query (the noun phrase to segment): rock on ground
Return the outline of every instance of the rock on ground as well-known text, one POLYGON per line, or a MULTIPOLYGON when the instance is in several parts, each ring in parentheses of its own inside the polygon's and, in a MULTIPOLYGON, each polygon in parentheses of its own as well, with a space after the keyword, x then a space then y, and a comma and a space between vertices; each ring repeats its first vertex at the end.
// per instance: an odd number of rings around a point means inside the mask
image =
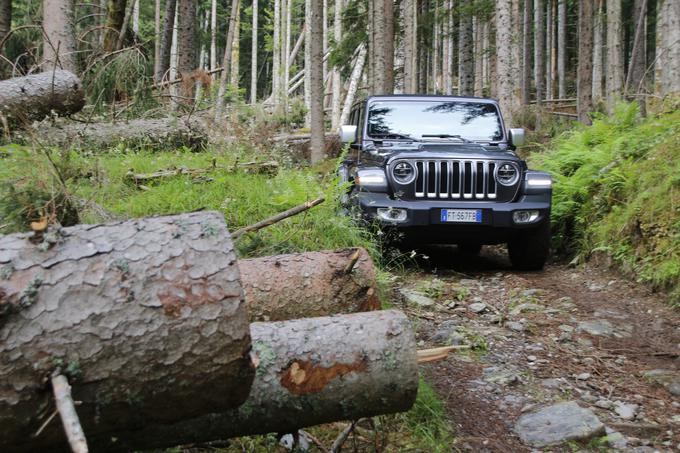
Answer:
POLYGON ((605 426, 590 410, 582 408, 576 403, 572 401, 557 404, 543 408, 537 411, 523 415, 515 425, 515 430, 525 444, 540 448, 574 440, 586 440, 605 433, 605 426))

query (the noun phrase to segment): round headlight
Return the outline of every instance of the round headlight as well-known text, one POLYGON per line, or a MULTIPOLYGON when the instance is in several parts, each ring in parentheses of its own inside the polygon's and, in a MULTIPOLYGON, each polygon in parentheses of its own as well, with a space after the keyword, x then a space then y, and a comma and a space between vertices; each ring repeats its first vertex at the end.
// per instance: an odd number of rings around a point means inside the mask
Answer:
POLYGON ((408 184, 414 181, 416 176, 416 171, 414 166, 410 162, 404 161, 400 161, 393 164, 392 174, 395 181, 400 184, 408 184))
POLYGON ((516 166, 509 163, 505 163, 500 165, 497 169, 496 174, 496 178, 499 183, 503 185, 508 186, 514 185, 517 181, 519 177, 519 172, 516 166))

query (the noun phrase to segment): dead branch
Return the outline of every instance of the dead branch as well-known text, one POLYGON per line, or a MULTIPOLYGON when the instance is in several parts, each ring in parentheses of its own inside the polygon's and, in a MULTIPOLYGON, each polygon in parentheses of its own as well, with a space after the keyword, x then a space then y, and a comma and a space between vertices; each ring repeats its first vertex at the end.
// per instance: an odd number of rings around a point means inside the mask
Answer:
POLYGON ((361 255, 361 250, 359 249, 358 248, 352 256, 350 261, 345 268, 343 272, 346 275, 351 273, 359 259, 361 255))
POLYGON ((249 232, 256 231, 298 214, 320 204, 325 201, 325 197, 321 197, 312 201, 309 201, 257 223, 240 229, 232 233, 232 238, 235 239, 239 238, 243 234, 249 232))
POLYGON ((66 377, 61 374, 54 374, 51 379, 56 405, 72 452, 77 453, 87 453, 88 449, 87 442, 75 408, 75 405, 71 395, 71 388, 66 377))
POLYGON ((447 358, 450 352, 457 350, 471 349, 469 345, 460 345, 458 346, 453 346, 441 347, 429 349, 421 350, 417 351, 417 360, 419 364, 426 363, 443 360, 447 358))
POLYGON ((330 453, 338 453, 341 449, 344 443, 354 429, 357 421, 352 421, 338 436, 334 442, 331 448, 330 453))

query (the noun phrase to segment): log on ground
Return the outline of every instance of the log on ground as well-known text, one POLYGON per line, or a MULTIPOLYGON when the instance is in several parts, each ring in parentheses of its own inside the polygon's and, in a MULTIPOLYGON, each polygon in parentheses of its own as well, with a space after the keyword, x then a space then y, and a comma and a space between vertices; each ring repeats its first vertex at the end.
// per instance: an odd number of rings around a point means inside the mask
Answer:
MULTIPOLYGON (((55 450, 68 445, 59 422, 52 422, 36 437, 32 437, 54 409, 48 377, 56 368, 69 377, 81 424, 88 439, 124 438, 131 431, 236 407, 247 398, 254 373, 249 354, 251 344, 245 303, 231 238, 220 213, 199 212, 92 226, 83 225, 45 233, 42 239, 28 234, 0 236, 0 434, 0 448, 3 452, 55 450)), ((97 444, 92 444, 93 451, 99 451, 97 444)))
POLYGON ((381 308, 377 292, 376 273, 371 259, 365 249, 345 249, 336 251, 299 253, 242 260, 238 262, 251 321, 274 321, 376 310, 381 308), (358 259, 348 273, 346 267, 350 264, 356 251, 358 251, 358 259))
POLYGON ((55 113, 61 116, 75 113, 81 110, 86 102, 80 79, 71 72, 63 70, 55 70, 22 77, 18 77, 0 81, 0 113, 18 122, 40 119, 55 113))
POLYGON ((382 311, 269 323, 252 323, 251 330, 253 349, 251 353, 257 370, 249 398, 237 409, 216 413, 178 422, 172 426, 151 427, 120 439, 118 444, 102 444, 100 440, 93 442, 97 450, 125 451, 165 447, 181 444, 211 441, 246 435, 296 432, 299 428, 332 422, 406 411, 414 404, 418 387, 418 372, 415 338, 408 320, 400 311, 382 311))
POLYGON ((167 118, 123 120, 116 122, 80 123, 64 122, 53 125, 46 122, 37 126, 35 131, 44 143, 55 146, 88 149, 103 149, 119 146, 162 150, 184 146, 191 149, 197 149, 207 142, 208 138, 207 127, 201 118, 195 117, 171 117, 167 118))

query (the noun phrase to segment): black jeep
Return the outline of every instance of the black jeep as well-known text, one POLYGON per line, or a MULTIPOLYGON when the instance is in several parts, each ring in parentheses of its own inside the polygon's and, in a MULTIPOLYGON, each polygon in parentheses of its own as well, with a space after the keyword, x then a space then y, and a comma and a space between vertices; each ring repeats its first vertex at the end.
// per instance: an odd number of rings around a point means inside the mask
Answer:
POLYGON ((515 149, 524 143, 524 129, 506 129, 497 102, 489 99, 443 96, 390 95, 371 97, 354 105, 351 111, 350 124, 340 127, 341 141, 351 143, 349 156, 339 170, 343 180, 352 182, 348 203, 365 217, 394 227, 404 234, 409 242, 457 244, 463 253, 478 253, 483 244, 507 243, 510 259, 514 267, 527 270, 542 269, 548 255, 550 242, 551 176, 546 173, 528 170, 526 163, 516 155, 515 149))

